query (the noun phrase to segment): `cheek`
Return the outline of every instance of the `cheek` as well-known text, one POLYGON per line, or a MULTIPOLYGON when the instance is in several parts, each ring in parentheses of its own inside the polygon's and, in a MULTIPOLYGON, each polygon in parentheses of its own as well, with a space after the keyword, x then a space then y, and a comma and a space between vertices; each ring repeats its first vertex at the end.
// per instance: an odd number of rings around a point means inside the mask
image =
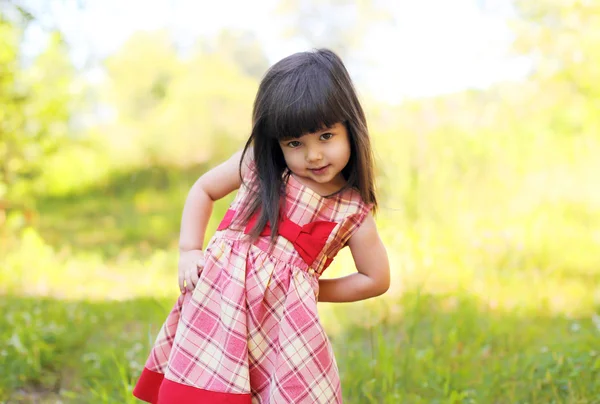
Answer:
POLYGON ((349 142, 343 144, 340 148, 340 159, 342 163, 346 164, 349 162, 351 153, 351 147, 349 143, 349 142))
POLYGON ((297 165, 297 156, 295 156, 299 153, 295 153, 292 151, 288 151, 286 152, 282 150, 284 159, 288 167, 291 168, 297 165))

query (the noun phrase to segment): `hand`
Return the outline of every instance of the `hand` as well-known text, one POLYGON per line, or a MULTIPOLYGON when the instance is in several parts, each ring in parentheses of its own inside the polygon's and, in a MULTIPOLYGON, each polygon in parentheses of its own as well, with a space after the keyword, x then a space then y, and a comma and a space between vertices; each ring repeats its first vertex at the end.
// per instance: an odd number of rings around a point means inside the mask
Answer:
POLYGON ((188 291, 193 291, 198 281, 199 275, 204 266, 204 251, 195 249, 182 252, 180 252, 178 267, 178 279, 180 291, 184 294, 188 291))

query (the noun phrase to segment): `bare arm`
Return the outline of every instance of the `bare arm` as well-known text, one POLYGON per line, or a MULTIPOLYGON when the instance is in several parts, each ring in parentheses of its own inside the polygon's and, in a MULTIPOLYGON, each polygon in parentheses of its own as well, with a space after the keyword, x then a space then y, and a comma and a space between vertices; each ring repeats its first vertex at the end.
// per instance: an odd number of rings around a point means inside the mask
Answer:
POLYGON ((179 246, 178 283, 182 293, 193 290, 198 280, 198 274, 204 265, 204 257, 203 248, 206 229, 215 201, 222 198, 241 186, 241 180, 239 166, 242 152, 237 152, 225 162, 207 172, 196 181, 189 192, 184 206, 181 223, 179 246))
POLYGON ((374 219, 370 213, 360 227, 351 238, 348 243, 358 272, 344 277, 333 279, 319 279, 319 295, 318 300, 322 302, 350 302, 362 300, 381 295, 389 289, 390 279, 389 263, 386 250, 378 234, 374 219))
POLYGON ((231 156, 228 160, 207 172, 198 179, 192 187, 188 194, 184 207, 181 222, 179 248, 181 252, 196 249, 201 250, 203 247, 206 228, 211 214, 214 202, 222 198, 240 187, 241 183, 241 179, 239 173, 239 165, 241 157, 241 151, 231 156))

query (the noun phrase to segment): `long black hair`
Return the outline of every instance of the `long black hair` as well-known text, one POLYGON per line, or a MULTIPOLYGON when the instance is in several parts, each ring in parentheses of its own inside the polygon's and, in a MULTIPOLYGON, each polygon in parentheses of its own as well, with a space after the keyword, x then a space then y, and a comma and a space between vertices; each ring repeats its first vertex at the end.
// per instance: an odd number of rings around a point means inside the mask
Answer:
POLYGON ((242 154, 242 161, 253 144, 253 156, 257 171, 255 196, 245 208, 244 221, 248 220, 260 207, 260 215, 250 234, 253 238, 257 237, 266 224, 270 222, 273 240, 278 231, 281 192, 285 185, 284 174, 287 168, 279 140, 294 138, 342 123, 347 127, 351 148, 351 156, 342 173, 347 182, 346 186, 357 189, 365 203, 372 204, 375 212, 377 207, 374 183, 373 158, 365 115, 359 101, 352 81, 341 59, 329 49, 319 49, 314 51, 296 53, 279 61, 268 70, 260 83, 253 108, 252 131, 242 154))

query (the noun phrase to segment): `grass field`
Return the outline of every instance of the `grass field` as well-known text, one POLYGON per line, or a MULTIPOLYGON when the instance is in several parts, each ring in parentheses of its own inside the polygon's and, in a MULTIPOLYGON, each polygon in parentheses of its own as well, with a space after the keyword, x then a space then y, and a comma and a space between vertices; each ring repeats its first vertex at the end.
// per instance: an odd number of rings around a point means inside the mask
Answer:
MULTIPOLYGON (((356 306, 338 307, 334 316, 341 320, 331 337, 342 374, 345 400, 351 403, 594 403, 599 395, 600 354, 598 350, 598 324, 589 319, 533 316, 516 313, 499 313, 481 308, 477 302, 466 296, 432 296, 412 292, 397 300, 396 304, 404 308, 403 314, 391 315, 392 303, 378 305, 380 310, 366 314, 374 307, 358 304, 368 325, 344 324, 357 310, 356 306)), ((1 401, 8 402, 134 403, 131 391, 162 319, 167 313, 172 299, 137 298, 132 300, 107 302, 73 301, 4 296, 0 299, 2 340, 8 342, 1 351, 1 401)))

